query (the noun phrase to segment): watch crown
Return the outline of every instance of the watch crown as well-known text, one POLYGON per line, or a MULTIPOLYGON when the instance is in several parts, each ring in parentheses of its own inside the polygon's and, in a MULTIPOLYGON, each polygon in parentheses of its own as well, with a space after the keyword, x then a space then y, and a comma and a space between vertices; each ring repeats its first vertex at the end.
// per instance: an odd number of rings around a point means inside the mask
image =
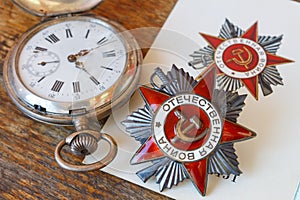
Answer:
POLYGON ((98 146, 96 138, 94 136, 86 134, 81 134, 77 136, 76 136, 72 142, 71 143, 71 150, 75 155, 79 155, 83 156, 88 155, 96 151, 96 150, 98 146))

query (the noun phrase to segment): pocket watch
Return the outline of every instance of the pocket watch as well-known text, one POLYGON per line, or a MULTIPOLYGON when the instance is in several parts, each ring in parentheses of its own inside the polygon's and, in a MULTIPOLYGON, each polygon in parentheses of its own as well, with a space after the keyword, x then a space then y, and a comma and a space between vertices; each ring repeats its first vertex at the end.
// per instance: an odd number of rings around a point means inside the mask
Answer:
POLYGON ((70 2, 66 0, 60 1, 49 0, 45 1, 13 0, 17 5, 33 14, 43 17, 43 21, 22 35, 7 57, 3 73, 5 85, 9 95, 18 108, 24 113, 30 117, 41 122, 57 125, 75 125, 76 131, 57 144, 55 151, 55 158, 59 165, 66 169, 76 171, 88 171, 102 168, 114 159, 117 152, 117 145, 114 139, 107 134, 99 131, 99 122, 95 123, 95 118, 99 120, 109 115, 113 107, 120 106, 128 100, 136 87, 139 75, 139 66, 142 61, 142 54, 134 37, 120 25, 101 17, 81 14, 82 12, 91 9, 99 4, 101 0, 78 0, 70 2), (91 164, 74 164, 66 161, 61 154, 63 146, 69 146, 74 154, 85 155, 92 153, 97 149, 98 142, 102 139, 109 143, 110 147, 107 154, 98 162, 91 164))

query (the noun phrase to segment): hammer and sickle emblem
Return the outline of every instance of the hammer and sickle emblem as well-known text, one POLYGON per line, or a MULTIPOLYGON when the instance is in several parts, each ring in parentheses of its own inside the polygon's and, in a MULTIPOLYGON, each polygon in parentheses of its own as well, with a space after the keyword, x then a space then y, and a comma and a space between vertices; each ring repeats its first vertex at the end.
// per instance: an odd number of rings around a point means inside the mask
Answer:
POLYGON ((233 55, 237 55, 239 59, 235 58, 228 59, 226 62, 230 62, 232 61, 239 65, 243 66, 247 69, 249 69, 248 64, 250 64, 252 61, 253 56, 252 55, 250 51, 244 46, 243 49, 234 49, 232 52, 233 55), (245 55, 243 54, 247 53, 247 57, 245 60, 244 57, 241 55, 245 55))
POLYGON ((174 143, 175 142, 179 139, 185 142, 192 142, 197 141, 201 139, 207 134, 208 130, 208 128, 207 128, 200 134, 195 137, 187 134, 194 128, 200 129, 202 126, 203 125, 199 118, 195 115, 191 118, 188 121, 191 123, 182 130, 183 126, 182 128, 183 124, 187 121, 186 117, 179 111, 177 109, 174 113, 179 119, 175 127, 175 132, 176 136, 172 139, 174 143))

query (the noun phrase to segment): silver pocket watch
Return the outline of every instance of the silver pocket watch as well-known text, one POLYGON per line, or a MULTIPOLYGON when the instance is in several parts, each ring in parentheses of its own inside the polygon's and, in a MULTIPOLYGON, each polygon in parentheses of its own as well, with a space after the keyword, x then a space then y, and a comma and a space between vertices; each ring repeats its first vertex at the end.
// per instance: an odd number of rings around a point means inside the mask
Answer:
POLYGON ((117 152, 117 145, 113 138, 107 134, 100 132, 99 120, 109 115, 113 107, 120 106, 128 100, 135 89, 139 78, 139 66, 142 61, 142 54, 134 37, 120 25, 101 17, 81 14, 82 12, 90 9, 99 4, 101 0, 78 0, 70 2, 66 0, 60 1, 50 0, 44 1, 14 0, 15 3, 28 12, 43 17, 43 21, 23 34, 9 53, 4 66, 4 81, 9 95, 18 108, 25 114, 32 118, 41 122, 58 125, 74 125, 77 131, 71 134, 58 144, 55 151, 55 158, 59 165, 66 169, 76 171, 87 171, 102 168, 113 160, 117 152), (102 139, 109 143, 110 147, 107 154, 100 160, 95 163, 78 165, 65 161, 61 154, 61 150, 65 145, 69 146, 74 154, 85 155, 92 153, 97 149, 97 142, 102 139))

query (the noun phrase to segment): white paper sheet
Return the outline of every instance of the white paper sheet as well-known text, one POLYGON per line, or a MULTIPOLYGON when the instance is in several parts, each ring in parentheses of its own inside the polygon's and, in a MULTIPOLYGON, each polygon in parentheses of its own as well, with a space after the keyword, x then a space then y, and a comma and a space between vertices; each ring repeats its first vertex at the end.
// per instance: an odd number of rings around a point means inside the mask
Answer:
MULTIPOLYGON (((197 76, 200 72, 193 69, 186 63, 191 60, 190 53, 209 44, 197 33, 202 32, 210 35, 217 36, 226 18, 245 31, 256 22, 258 22, 258 35, 265 35, 278 36, 283 34, 282 44, 276 54, 296 62, 276 66, 284 80, 284 86, 273 86, 274 93, 265 98, 260 91, 258 102, 245 90, 241 90, 240 93, 247 92, 246 106, 237 121, 242 125, 256 132, 258 136, 253 139, 242 142, 236 143, 235 147, 243 174, 235 182, 209 175, 206 196, 202 197, 197 191, 189 179, 161 193, 176 199, 238 200, 267 199, 278 200, 294 198, 300 178, 300 108, 299 103, 300 93, 299 89, 300 71, 298 60, 300 60, 300 3, 288 0, 226 0, 222 1, 214 0, 179 0, 145 59, 142 71, 140 84, 149 84, 149 77, 152 73, 154 68, 161 67, 166 71, 174 64, 190 72, 192 76, 197 76)), ((119 151, 115 160, 107 167, 103 171, 130 181, 149 189, 159 192, 159 187, 155 182, 154 178, 144 183, 134 174, 139 170, 143 169, 145 165, 129 165, 131 158, 140 145, 124 131, 124 127, 120 124, 132 110, 143 107, 144 102, 136 92, 130 102, 121 109, 114 110, 103 130, 111 135, 117 140, 119 151)))

